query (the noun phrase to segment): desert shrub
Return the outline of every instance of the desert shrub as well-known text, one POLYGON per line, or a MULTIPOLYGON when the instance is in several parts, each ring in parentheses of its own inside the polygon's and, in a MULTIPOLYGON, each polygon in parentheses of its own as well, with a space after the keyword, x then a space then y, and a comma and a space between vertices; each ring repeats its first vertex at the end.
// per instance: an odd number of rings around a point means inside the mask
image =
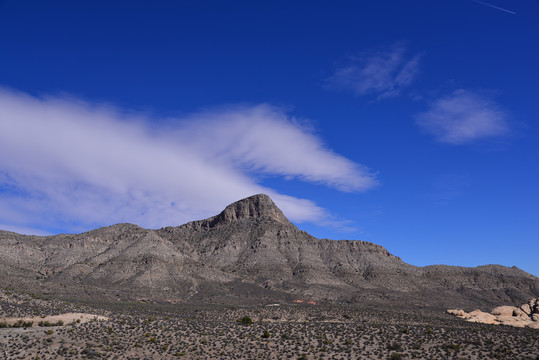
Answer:
POLYGON ((267 330, 265 331, 264 332, 262 336, 262 338, 270 338, 270 334, 267 330))
POLYGON ((403 354, 401 353, 393 353, 390 355, 390 359, 393 360, 399 360, 403 358, 403 354))
POLYGON ((243 318, 237 320, 237 322, 241 323, 243 325, 248 325, 253 324, 253 320, 248 316, 241 317, 243 318))
POLYGON ((64 324, 65 323, 61 320, 58 321, 54 323, 52 323, 48 321, 40 321, 38 324, 38 326, 42 327, 59 326, 63 326, 64 324))
POLYGON ((402 350, 402 346, 401 343, 395 342, 397 343, 392 343, 388 346, 389 350, 397 351, 401 351, 402 350))
POLYGON ((461 345, 450 343, 452 344, 444 344, 442 347, 448 351, 453 350, 457 351, 461 349, 461 345))
POLYGON ((28 321, 18 320, 18 321, 14 323, 11 327, 16 328, 26 328, 34 326, 32 321, 28 321))

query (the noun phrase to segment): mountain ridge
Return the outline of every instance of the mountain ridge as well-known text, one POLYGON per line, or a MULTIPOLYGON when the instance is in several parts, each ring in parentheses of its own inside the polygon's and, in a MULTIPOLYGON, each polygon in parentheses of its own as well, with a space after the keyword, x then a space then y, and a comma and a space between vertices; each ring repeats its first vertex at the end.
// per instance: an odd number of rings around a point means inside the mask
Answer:
POLYGON ((37 292, 68 296, 163 300, 176 302, 245 303, 265 301, 290 302, 296 299, 312 299, 318 302, 380 304, 399 302, 416 306, 453 307, 477 307, 495 305, 502 301, 513 305, 539 295, 539 279, 519 269, 490 265, 472 268, 441 265, 418 267, 405 263, 382 246, 365 241, 317 239, 293 225, 267 195, 259 194, 232 203, 215 216, 177 226, 151 230, 132 224, 118 224, 93 230, 80 234, 64 234, 42 237, 0 232, 0 250, 4 255, 0 262, 0 286, 27 287, 37 292))

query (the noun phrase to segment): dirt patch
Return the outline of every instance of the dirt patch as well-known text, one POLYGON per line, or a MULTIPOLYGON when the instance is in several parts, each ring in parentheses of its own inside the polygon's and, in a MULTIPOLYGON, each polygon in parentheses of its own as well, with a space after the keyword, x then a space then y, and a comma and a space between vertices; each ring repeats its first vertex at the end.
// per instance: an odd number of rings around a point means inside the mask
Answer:
POLYGON ((85 323, 91 321, 105 321, 110 319, 103 316, 86 313, 64 313, 66 314, 54 315, 43 316, 27 317, 4 317, 0 318, 0 323, 4 323, 10 326, 17 323, 21 321, 26 322, 31 322, 34 324, 31 326, 38 326, 39 323, 47 323, 46 327, 47 326, 55 326, 53 324, 58 324, 59 327, 62 323, 65 325, 73 323, 85 323))

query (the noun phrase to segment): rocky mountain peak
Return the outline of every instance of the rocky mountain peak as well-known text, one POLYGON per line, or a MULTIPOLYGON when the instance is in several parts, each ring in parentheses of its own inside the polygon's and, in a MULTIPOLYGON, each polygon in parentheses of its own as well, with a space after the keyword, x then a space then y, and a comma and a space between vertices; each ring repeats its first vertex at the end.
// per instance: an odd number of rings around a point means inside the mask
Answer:
POLYGON ((265 194, 258 194, 240 200, 229 205, 218 215, 214 219, 214 223, 229 223, 236 220, 249 219, 260 219, 260 218, 272 220, 281 223, 285 224, 289 222, 280 209, 275 204, 269 196, 265 194))

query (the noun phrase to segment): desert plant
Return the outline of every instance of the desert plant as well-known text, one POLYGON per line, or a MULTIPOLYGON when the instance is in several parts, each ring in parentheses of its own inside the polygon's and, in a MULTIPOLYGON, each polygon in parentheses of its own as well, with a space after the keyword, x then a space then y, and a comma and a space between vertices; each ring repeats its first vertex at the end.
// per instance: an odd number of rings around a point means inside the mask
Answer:
POLYGON ((253 324, 253 320, 248 316, 243 316, 242 318, 237 320, 237 322, 241 323, 243 325, 249 325, 253 324))
POLYGON ((25 321, 21 319, 14 323, 11 327, 16 328, 26 328, 34 326, 32 321, 25 321))

